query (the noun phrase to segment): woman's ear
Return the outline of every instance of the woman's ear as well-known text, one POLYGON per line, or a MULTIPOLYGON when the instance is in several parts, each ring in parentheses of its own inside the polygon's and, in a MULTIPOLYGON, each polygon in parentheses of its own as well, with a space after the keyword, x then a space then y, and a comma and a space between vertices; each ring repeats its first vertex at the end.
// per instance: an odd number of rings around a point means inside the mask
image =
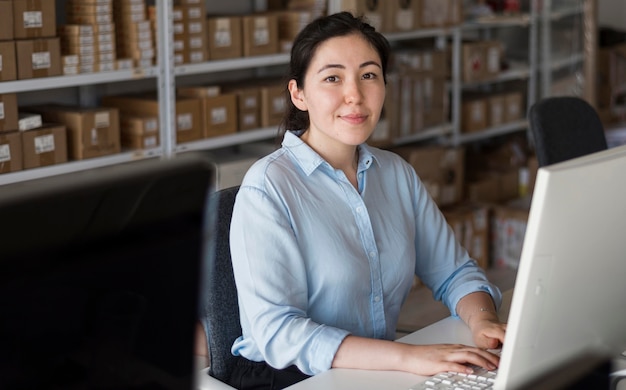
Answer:
POLYGON ((299 89, 296 80, 291 79, 288 84, 288 88, 291 100, 295 107, 302 111, 307 111, 307 106, 303 95, 303 91, 299 89))

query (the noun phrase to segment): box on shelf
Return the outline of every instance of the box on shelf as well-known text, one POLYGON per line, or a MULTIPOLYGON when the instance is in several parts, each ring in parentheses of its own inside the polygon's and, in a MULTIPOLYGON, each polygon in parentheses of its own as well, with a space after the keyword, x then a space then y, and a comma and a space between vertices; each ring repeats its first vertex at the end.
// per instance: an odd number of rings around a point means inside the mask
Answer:
POLYGON ((3 15, 2 23, 0 23, 0 41, 8 40, 12 40, 14 38, 13 13, 13 6, 11 0, 0 0, 0 15, 3 15))
POLYGON ((261 127, 268 127, 280 125, 286 110, 286 103, 285 86, 278 84, 260 85, 261 107, 261 127))
POLYGON ((415 170, 426 187, 431 196, 439 206, 443 206, 453 204, 459 202, 463 199, 464 167, 464 161, 465 151, 462 147, 454 148, 435 146, 419 147, 405 146, 392 149, 392 151, 398 154, 406 160, 415 170))
POLYGON ((505 110, 505 119, 504 117, 505 122, 511 122, 516 121, 521 119, 525 116, 524 103, 524 97, 522 92, 516 91, 512 91, 504 94, 505 110))
POLYGON ((9 93, 0 95, 0 132, 4 132, 18 130, 18 116, 17 95, 14 93, 9 93))
POLYGON ((121 115, 120 122, 121 144, 122 148, 135 149, 148 149, 157 147, 159 144, 159 133, 158 118, 155 116, 141 116, 121 115))
POLYGON ((491 259, 493 267, 498 268, 518 269, 527 224, 530 207, 530 197, 516 199, 503 205, 497 205, 493 206, 491 225, 491 248, 492 252, 491 259))
POLYGON ((22 138, 20 133, 16 131, 5 133, 0 134, 0 173, 5 173, 19 171, 23 169, 22 154, 22 138))
POLYGON ((482 75, 483 79, 492 79, 496 77, 500 74, 501 68, 501 62, 503 55, 503 50, 502 42, 498 41, 488 40, 490 41, 482 41, 481 44, 483 47, 485 57, 485 61, 484 74, 482 75))
POLYGON ((15 47, 15 41, 0 42, 0 81, 11 81, 17 79, 17 67, 15 47))
POLYGON ((24 40, 16 41, 18 79, 27 79, 45 77, 57 76, 62 74, 61 57, 60 42, 59 38, 48 38, 46 39, 24 40))
POLYGON ((469 200, 477 202, 502 202, 519 197, 520 186, 519 179, 519 168, 511 168, 500 171, 489 171, 480 173, 478 177, 468 180, 467 185, 467 195, 469 200))
POLYGON ((119 113, 117 109, 104 107, 94 108, 89 108, 55 105, 33 107, 34 111, 41 112, 44 122, 61 123, 67 128, 68 157, 73 160, 80 160, 114 154, 121 152, 120 141, 119 113))
POLYGON ((226 93, 215 97, 206 98, 202 98, 203 137, 205 138, 235 133, 238 127, 237 116, 237 98, 235 94, 226 93))
POLYGON ((356 15, 363 15, 368 23, 372 25, 378 32, 388 32, 389 28, 386 24, 388 20, 387 16, 389 5, 389 1, 352 0, 340 0, 339 11, 349 11, 356 15))
POLYGON ((18 130, 25 131, 37 128, 42 126, 43 122, 41 114, 33 113, 19 112, 18 115, 19 119, 18 120, 18 130))
POLYGON ((225 59, 243 57, 242 22, 241 17, 231 16, 233 17, 210 17, 207 20, 208 59, 212 60, 225 59))
POLYGON ((13 0, 13 13, 14 39, 27 39, 53 37, 56 35, 56 7, 55 0, 41 0, 33 1, 13 0))
POLYGON ((441 209, 448 223, 454 232, 457 239, 468 252, 471 257, 476 260, 478 265, 484 269, 490 268, 490 255, 489 251, 490 243, 490 208, 489 206, 476 203, 466 202, 461 204, 441 209))
POLYGON ((279 52, 278 41, 278 20, 275 14, 259 14, 243 16, 242 21, 243 56, 249 57, 254 56, 275 54, 279 52))
POLYGON ((476 82, 484 79, 484 77, 486 66, 486 55, 484 49, 484 45, 479 41, 468 42, 463 42, 461 46, 461 66, 462 82, 476 82))
POLYGON ((386 13, 386 17, 387 19, 384 24, 387 32, 400 32, 416 30, 420 27, 421 2, 418 0, 392 0, 388 2, 386 13))
POLYGON ((488 106, 487 101, 484 97, 476 96, 469 97, 469 96, 462 99, 461 115, 461 133, 469 133, 482 131, 488 127, 488 106))
POLYGON ((495 94, 487 96, 486 106, 487 104, 487 127, 493 127, 502 125, 506 122, 505 113, 505 97, 501 94, 495 94))
MULTIPOLYGON (((175 102, 176 122, 176 143, 182 143, 200 140, 203 136, 203 131, 201 111, 201 99, 193 98, 184 98, 178 97, 175 102)), ((102 97, 102 105, 105 106, 118 108, 121 115, 149 116, 159 117, 159 103, 157 97, 153 95, 122 95, 120 96, 106 96, 102 97)))
POLYGON ((41 128, 20 132, 22 139, 23 168, 28 169, 52 165, 67 162, 68 158, 67 147, 66 130, 65 126, 56 124, 45 124, 41 128))
POLYGON ((237 96, 237 98, 238 131, 245 131, 259 128, 261 125, 260 113, 261 107, 261 100, 260 89, 255 86, 246 86, 242 85, 232 86, 226 87, 226 91, 233 93, 237 96))

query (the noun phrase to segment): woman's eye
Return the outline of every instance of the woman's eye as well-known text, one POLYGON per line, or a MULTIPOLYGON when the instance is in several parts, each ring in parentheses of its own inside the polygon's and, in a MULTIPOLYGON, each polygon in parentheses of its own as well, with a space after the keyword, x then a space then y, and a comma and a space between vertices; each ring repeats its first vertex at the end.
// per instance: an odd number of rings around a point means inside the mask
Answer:
POLYGON ((325 81, 333 83, 338 81, 338 77, 336 76, 329 76, 327 77, 326 77, 325 81))
POLYGON ((365 79, 374 79, 378 76, 375 73, 371 72, 369 73, 367 73, 362 76, 364 80, 365 79))

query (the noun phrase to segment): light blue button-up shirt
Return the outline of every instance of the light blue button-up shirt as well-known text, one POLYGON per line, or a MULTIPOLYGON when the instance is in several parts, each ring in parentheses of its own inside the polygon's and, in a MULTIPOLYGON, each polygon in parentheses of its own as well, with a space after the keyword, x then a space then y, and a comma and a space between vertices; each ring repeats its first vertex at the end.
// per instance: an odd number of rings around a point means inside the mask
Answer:
POLYGON ((339 345, 348 334, 381 339, 394 340, 400 310, 411 288, 413 275, 417 275, 433 292, 435 298, 444 301, 454 316, 457 303, 463 296, 476 291, 488 291, 499 306, 501 296, 499 290, 488 282, 483 272, 457 242, 441 213, 411 166, 396 154, 364 145, 359 145, 358 192, 341 171, 333 168, 293 132, 287 132, 280 149, 256 162, 246 174, 237 196, 231 225, 230 242, 233 265, 238 292, 243 335, 233 345, 232 352, 254 361, 265 361, 273 367, 282 368, 295 364, 304 373, 313 375, 329 369, 339 345))

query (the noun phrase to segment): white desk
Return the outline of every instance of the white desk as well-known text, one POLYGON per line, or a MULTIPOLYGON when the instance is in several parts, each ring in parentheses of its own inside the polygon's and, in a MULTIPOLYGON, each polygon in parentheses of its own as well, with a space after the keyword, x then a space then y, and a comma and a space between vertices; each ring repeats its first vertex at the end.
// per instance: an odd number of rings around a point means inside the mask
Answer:
MULTIPOLYGON (((425 379, 426 377, 398 371, 378 371, 347 369, 332 369, 289 387, 288 390, 338 390, 355 389, 364 390, 395 389, 405 389, 425 379)), ((459 319, 449 317, 401 338, 396 341, 414 344, 460 343, 468 345, 474 345, 469 328, 459 319)), ((505 320, 508 316, 512 294, 512 289, 503 294, 503 302, 499 313, 500 319, 505 320)))

